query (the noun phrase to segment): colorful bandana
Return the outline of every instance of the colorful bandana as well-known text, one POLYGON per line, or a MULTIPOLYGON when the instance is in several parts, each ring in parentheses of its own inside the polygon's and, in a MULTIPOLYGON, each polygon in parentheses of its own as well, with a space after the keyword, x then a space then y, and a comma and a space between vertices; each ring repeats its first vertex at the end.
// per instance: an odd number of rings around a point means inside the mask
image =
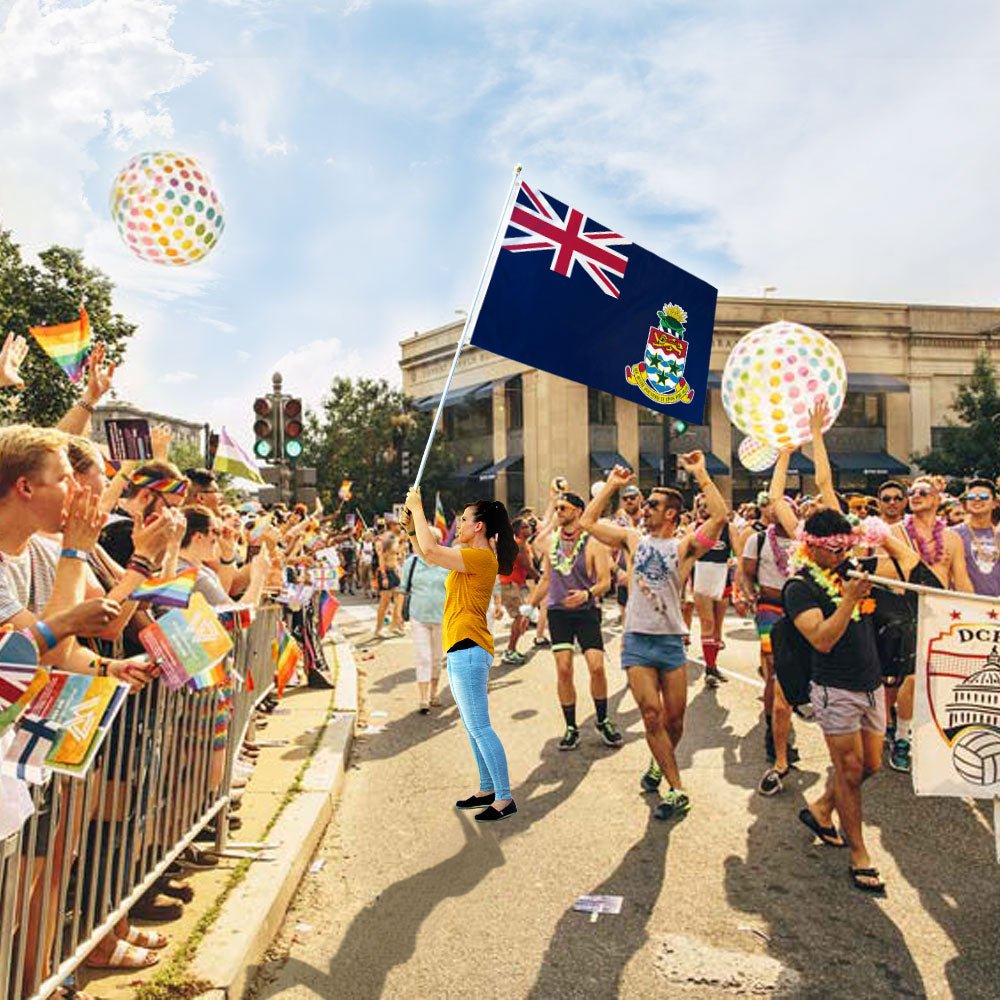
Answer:
POLYGON ((187 492, 188 482, 182 479, 166 478, 158 478, 151 475, 135 474, 130 477, 130 483, 138 489, 149 489, 155 492, 182 496, 187 492))

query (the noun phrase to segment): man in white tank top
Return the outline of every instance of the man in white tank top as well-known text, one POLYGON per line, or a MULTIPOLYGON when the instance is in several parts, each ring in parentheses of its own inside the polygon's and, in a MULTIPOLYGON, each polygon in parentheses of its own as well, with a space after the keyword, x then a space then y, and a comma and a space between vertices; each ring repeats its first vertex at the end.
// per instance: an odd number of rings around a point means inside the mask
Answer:
POLYGON ((648 747, 671 787, 653 814, 661 820, 683 815, 691 806, 677 767, 675 749, 682 736, 687 694, 686 657, 683 639, 687 632, 681 608, 681 591, 696 559, 714 546, 727 520, 728 508, 706 470, 703 452, 695 451, 679 456, 679 463, 696 481, 706 498, 709 516, 697 531, 679 539, 674 536, 684 505, 682 494, 665 487, 655 487, 644 502, 646 534, 599 519, 611 495, 625 486, 634 478, 630 470, 618 465, 584 513, 580 523, 600 542, 625 548, 631 566, 629 592, 622 648, 622 666, 627 672, 629 686, 642 715, 648 747))

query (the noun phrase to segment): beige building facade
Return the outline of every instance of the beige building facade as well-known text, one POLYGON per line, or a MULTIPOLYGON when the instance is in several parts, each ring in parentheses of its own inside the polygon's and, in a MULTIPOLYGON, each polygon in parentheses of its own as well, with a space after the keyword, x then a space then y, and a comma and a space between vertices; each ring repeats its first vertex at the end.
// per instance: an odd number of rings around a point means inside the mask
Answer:
MULTIPOLYGON (((455 487, 465 495, 489 493, 513 507, 544 504, 552 477, 564 474, 581 493, 620 459, 638 472, 640 485, 651 486, 670 470, 670 455, 700 447, 710 456, 709 469, 729 500, 745 500, 766 484, 768 477, 748 474, 735 456, 742 436, 727 418, 721 403, 720 376, 727 357, 739 338, 752 329, 782 319, 803 323, 829 336, 843 353, 849 375, 847 398, 837 423, 826 436, 838 487, 847 490, 873 490, 885 477, 912 473, 911 457, 930 448, 950 412, 956 390, 971 374, 976 356, 984 349, 995 369, 1000 368, 1000 309, 808 300, 719 297, 704 422, 668 439, 665 463, 662 416, 643 407, 473 347, 463 350, 443 417, 443 433, 455 455, 459 471, 455 487)), ((413 335, 401 341, 402 390, 423 410, 435 407, 444 385, 463 325, 460 321, 413 335)), ((808 448, 791 463, 798 477, 789 484, 807 491, 814 489, 808 448)))

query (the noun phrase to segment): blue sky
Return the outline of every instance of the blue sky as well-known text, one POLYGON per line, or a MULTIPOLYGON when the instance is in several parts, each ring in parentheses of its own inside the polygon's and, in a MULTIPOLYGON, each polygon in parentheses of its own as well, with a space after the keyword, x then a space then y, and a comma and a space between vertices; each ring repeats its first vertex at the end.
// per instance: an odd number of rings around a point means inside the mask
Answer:
POLYGON ((819 3, 522 2, 518 0, 316 0, 80 0, 70 3, 0 0, 0 222, 32 253, 53 242, 79 246, 116 281, 118 306, 140 325, 120 377, 120 396, 150 407, 226 425, 247 443, 250 402, 279 367, 290 389, 315 404, 336 374, 398 377, 399 338, 450 320, 469 302, 515 162, 524 162, 526 178, 732 294, 756 294, 773 285, 782 296, 995 305, 1000 280, 994 231, 998 214, 1000 6, 972 1, 960 9, 939 2, 819 3), (130 258, 106 210, 111 179, 132 154, 157 147, 188 151, 206 163, 226 206, 226 230, 217 250, 195 267, 172 271, 130 258))

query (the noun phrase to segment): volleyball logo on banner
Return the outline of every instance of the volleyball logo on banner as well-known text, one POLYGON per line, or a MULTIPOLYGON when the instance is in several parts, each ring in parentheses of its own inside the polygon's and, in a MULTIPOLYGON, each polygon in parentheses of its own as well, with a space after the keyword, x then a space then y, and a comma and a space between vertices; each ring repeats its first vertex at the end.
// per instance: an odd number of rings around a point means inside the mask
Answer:
POLYGON ((917 794, 990 798, 1000 795, 1000 604, 962 599, 951 593, 920 596, 913 765, 914 788, 917 794))

